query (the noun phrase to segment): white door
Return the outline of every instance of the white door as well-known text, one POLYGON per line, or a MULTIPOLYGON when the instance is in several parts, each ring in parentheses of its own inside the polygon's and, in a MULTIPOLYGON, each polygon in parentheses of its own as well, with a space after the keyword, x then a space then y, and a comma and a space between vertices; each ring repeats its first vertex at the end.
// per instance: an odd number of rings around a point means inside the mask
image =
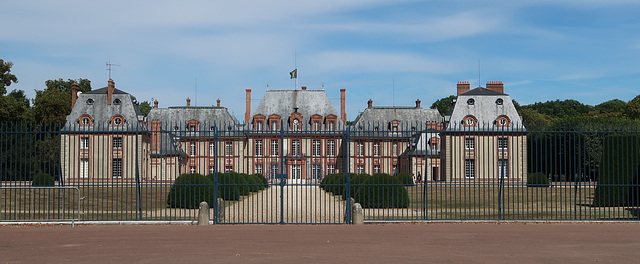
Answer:
POLYGON ((290 179, 292 183, 301 183, 302 178, 301 165, 302 164, 292 164, 291 167, 290 179))

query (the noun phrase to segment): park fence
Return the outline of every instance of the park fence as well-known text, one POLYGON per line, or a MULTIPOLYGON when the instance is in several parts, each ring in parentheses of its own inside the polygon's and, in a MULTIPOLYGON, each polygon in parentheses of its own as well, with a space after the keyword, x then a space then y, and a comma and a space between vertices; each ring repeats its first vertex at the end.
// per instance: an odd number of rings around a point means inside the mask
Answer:
POLYGON ((47 221, 120 221, 189 222, 197 220, 199 202, 209 202, 211 221, 218 224, 333 224, 350 223, 353 203, 362 205, 365 222, 407 221, 512 220, 537 221, 639 221, 640 196, 640 132, 637 124, 572 124, 537 126, 483 124, 473 127, 437 123, 373 124, 341 127, 295 126, 285 123, 267 128, 217 123, 165 122, 151 126, 140 124, 121 126, 106 124, 82 124, 0 123, 0 222, 47 221))

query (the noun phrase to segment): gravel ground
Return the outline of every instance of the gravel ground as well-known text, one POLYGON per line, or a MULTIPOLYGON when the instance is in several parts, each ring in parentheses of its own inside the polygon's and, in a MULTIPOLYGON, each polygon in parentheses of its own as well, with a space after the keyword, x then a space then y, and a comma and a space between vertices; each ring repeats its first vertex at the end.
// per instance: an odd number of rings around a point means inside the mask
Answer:
POLYGON ((342 223, 344 220, 345 202, 338 197, 324 191, 317 186, 291 185, 287 185, 283 188, 279 186, 273 186, 260 192, 254 194, 231 206, 226 208, 225 213, 225 223, 342 223))

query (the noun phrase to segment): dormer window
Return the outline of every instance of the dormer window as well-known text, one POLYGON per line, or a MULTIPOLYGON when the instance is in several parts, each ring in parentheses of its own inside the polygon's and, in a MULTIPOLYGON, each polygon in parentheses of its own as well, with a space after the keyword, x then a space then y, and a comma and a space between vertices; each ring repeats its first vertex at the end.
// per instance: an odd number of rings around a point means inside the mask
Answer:
POLYGON ((467 104, 470 105, 474 105, 475 104, 475 100, 472 98, 471 98, 467 100, 467 104))
POLYGON ((497 99, 495 103, 497 104, 495 105, 503 105, 503 99, 499 98, 500 99, 497 99))
POLYGON ((298 119, 294 119, 292 123, 292 129, 295 130, 300 130, 300 121, 298 119))
POLYGON ((125 122, 125 118, 119 115, 116 115, 112 117, 110 121, 110 124, 113 126, 119 127, 124 126, 125 122))
POLYGON ((495 121, 495 125, 499 127, 505 127, 509 126, 510 122, 509 118, 507 116, 501 115, 495 121))
POLYGON ((313 130, 316 131, 320 130, 320 122, 316 121, 314 122, 313 123, 313 130))
POLYGON ((261 121, 259 121, 255 123, 255 126, 256 130, 263 130, 263 122, 261 121))
POLYGON ((400 121, 398 120, 395 120, 391 121, 389 125, 390 125, 390 130, 393 132, 398 132, 399 128, 400 121))
POLYGON ((116 105, 120 105, 121 104, 121 100, 116 98, 116 99, 113 100, 113 104, 116 105))
POLYGON ((277 130, 277 122, 275 121, 271 121, 271 130, 275 130, 273 131, 277 130))
POLYGON ((93 122, 93 119, 88 115, 83 115, 78 119, 78 123, 82 126, 92 126, 93 122))
POLYGON ((89 105, 93 105, 94 101, 94 100, 90 98, 86 100, 86 104, 89 105))
POLYGON ((477 120, 474 116, 470 115, 463 118, 462 123, 465 127, 475 127, 477 124, 477 120))

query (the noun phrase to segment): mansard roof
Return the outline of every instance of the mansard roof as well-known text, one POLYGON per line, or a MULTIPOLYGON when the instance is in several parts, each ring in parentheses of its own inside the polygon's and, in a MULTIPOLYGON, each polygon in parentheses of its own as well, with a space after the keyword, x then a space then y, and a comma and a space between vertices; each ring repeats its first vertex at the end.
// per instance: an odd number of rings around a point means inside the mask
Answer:
MULTIPOLYGON (((308 126, 311 116, 319 115, 325 118, 330 115, 339 116, 332 104, 329 98, 324 90, 270 90, 265 92, 264 96, 253 113, 251 113, 251 121, 246 125, 247 129, 253 127, 253 117, 257 115, 262 115, 268 118, 274 114, 280 116, 281 121, 287 122, 290 115, 297 112, 302 115, 301 123, 308 126)), ((342 120, 338 119, 337 127, 343 127, 342 120)))
POLYGON ((375 107, 371 106, 360 113, 351 126, 359 127, 362 126, 366 129, 370 126, 386 126, 393 121, 398 121, 401 128, 405 126, 417 126, 421 128, 425 128, 424 125, 429 122, 442 122, 442 117, 436 109, 427 109, 419 107, 375 107))
POLYGON ((112 96, 112 102, 108 102, 108 87, 104 87, 99 89, 78 94, 76 102, 71 112, 66 118, 67 124, 64 130, 88 130, 87 126, 83 128, 79 125, 79 119, 84 116, 89 116, 94 121, 91 130, 112 130, 117 131, 140 130, 144 127, 139 123, 144 120, 144 116, 140 110, 138 101, 133 95, 118 89, 114 89, 112 96), (114 116, 121 116, 125 121, 124 126, 118 127, 112 126, 110 122, 114 116))
POLYGON ((226 107, 208 106, 179 106, 181 107, 158 108, 152 108, 147 118, 148 122, 155 121, 160 121, 165 124, 176 125, 185 130, 187 122, 191 120, 198 121, 199 126, 203 129, 209 129, 210 126, 217 125, 231 126, 235 129, 238 125, 237 119, 231 115, 226 107))
POLYGON ((511 131, 525 131, 522 120, 517 111, 510 96, 506 94, 487 89, 483 87, 479 87, 472 90, 462 93, 458 96, 451 112, 448 125, 447 130, 452 131, 494 131, 498 130, 511 131), (476 126, 466 126, 462 121, 469 117, 476 119, 476 126), (501 117, 506 117, 509 121, 507 126, 503 127, 498 126, 497 121, 501 117))

